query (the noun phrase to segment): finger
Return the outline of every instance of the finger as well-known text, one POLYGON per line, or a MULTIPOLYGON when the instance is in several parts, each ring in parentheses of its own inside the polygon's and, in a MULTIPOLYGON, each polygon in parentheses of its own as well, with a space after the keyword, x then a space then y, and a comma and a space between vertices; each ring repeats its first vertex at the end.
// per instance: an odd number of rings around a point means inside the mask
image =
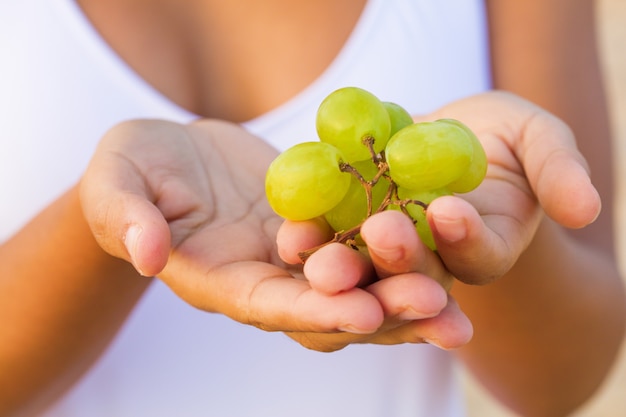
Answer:
POLYGON ((345 331, 361 334, 374 333, 382 323, 384 318, 381 306, 374 296, 363 290, 357 288, 331 296, 312 289, 307 281, 294 278, 281 268, 264 262, 248 261, 230 263, 212 268, 203 273, 204 269, 193 267, 193 258, 174 252, 160 278, 180 297, 192 305, 202 310, 221 313, 241 323, 253 325, 264 330, 277 331, 317 332, 323 333, 345 331))
POLYGON ((359 252, 343 244, 337 243, 332 243, 321 248, 308 258, 304 266, 303 271, 312 288, 323 293, 331 295, 357 287, 362 286, 370 282, 375 276, 371 263, 359 252))
POLYGON ((408 273, 386 278, 368 286, 367 290, 376 297, 382 306, 385 317, 391 317, 401 321, 422 319, 438 315, 447 306, 448 298, 446 290, 433 279, 425 275, 417 273, 408 273))
POLYGON ((467 344, 471 339, 473 335, 473 327, 469 319, 461 310, 457 302, 450 295, 448 303, 444 310, 438 315, 434 317, 422 320, 416 320, 412 321, 383 333, 381 333, 367 339, 367 343, 372 343, 389 345, 407 343, 427 343, 438 347, 447 350, 459 348, 467 344))
POLYGON ((422 243, 411 220, 403 213, 393 210, 389 210, 377 214, 369 218, 363 225, 361 229, 361 235, 367 245, 370 256, 379 277, 383 278, 412 271, 421 272, 431 277, 448 289, 452 282, 452 277, 442 266, 439 258, 422 243))
POLYGON ((517 151, 526 171, 530 184, 547 214, 561 225, 572 228, 584 227, 595 220, 599 214, 601 207, 601 202, 598 192, 592 184, 586 162, 583 157, 577 149, 573 134, 565 124, 548 113, 542 112, 531 118, 527 125, 521 144, 517 151))
POLYGON ((112 255, 130 261, 142 275, 150 276, 158 274, 165 266, 169 255, 171 238, 169 227, 161 212, 149 199, 138 174, 130 164, 112 154, 108 154, 91 164, 81 183, 81 201, 84 213, 97 241, 103 249, 112 255))
POLYGON ((436 199, 429 205, 427 216, 440 255, 446 266, 456 278, 464 282, 472 284, 486 284, 498 278, 508 271, 531 238, 534 228, 507 215, 492 214, 481 217, 473 206, 468 202, 460 198, 447 196, 436 199))
POLYGON ((463 313, 454 299, 449 297, 447 304, 443 310, 435 317, 385 325, 377 332, 371 335, 357 334, 346 332, 331 334, 325 334, 305 332, 290 332, 286 334, 305 347, 314 350, 324 352, 332 352, 342 349, 351 344, 369 344, 392 345, 411 343, 412 344, 428 343, 446 350, 462 347, 470 341, 473 335, 473 327, 467 316, 463 313))
POLYGON ((276 241, 279 255, 284 262, 291 264, 298 264, 303 262, 299 255, 300 253, 315 247, 331 240, 334 233, 326 221, 321 218, 317 218, 307 221, 295 221, 285 220, 280 227, 277 234, 276 241))

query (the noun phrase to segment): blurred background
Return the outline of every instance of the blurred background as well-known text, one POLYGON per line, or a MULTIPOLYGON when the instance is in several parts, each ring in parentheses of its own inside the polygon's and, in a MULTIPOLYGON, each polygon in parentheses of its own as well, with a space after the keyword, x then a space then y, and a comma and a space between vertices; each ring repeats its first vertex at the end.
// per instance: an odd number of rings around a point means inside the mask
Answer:
MULTIPOLYGON (((617 205, 616 211, 619 230, 620 241, 618 241, 621 266, 626 277, 626 205, 626 0, 597 0, 597 17, 600 30, 599 38, 606 79, 606 88, 611 109, 615 144, 616 164, 618 182, 617 205)), ((571 417, 626 417, 626 342, 622 347, 621 354, 612 373, 595 397, 571 417)), ((497 405, 470 376, 464 374, 470 417, 518 417, 497 405)))

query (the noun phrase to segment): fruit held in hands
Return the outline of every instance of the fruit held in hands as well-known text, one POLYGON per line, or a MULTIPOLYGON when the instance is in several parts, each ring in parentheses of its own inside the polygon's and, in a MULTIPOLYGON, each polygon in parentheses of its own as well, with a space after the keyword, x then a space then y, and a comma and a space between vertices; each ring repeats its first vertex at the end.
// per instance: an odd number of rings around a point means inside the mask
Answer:
POLYGON ((395 204, 390 206, 391 209, 403 210, 414 220, 417 232, 423 243, 432 250, 436 250, 436 245, 426 217, 426 207, 434 200, 439 197, 453 194, 449 189, 445 188, 430 190, 421 190, 417 191, 398 187, 398 195, 399 201, 395 204))
POLYGON ((486 154, 482 145, 474 133, 466 126, 457 120, 451 119, 440 119, 439 122, 452 124, 459 127, 464 130, 469 137, 472 143, 473 152, 472 153, 472 161, 467 171, 458 179, 447 185, 447 188, 451 191, 457 193, 465 193, 474 189, 480 185, 486 174, 488 163, 486 154))
POLYGON ((383 178, 377 181, 373 181, 379 171, 378 167, 369 160, 356 162, 349 165, 361 176, 359 177, 353 173, 349 189, 343 199, 333 208, 325 213, 324 217, 331 227, 336 231, 343 231, 351 229, 358 226, 370 215, 381 206, 387 194, 390 182, 383 178))
MULTIPOLYGON (((392 209, 401 211, 411 218, 422 241, 432 250, 436 250, 436 244, 426 218, 427 205, 440 196, 468 192, 478 187, 486 175, 487 157, 479 140, 469 128, 459 121, 451 119, 414 123, 408 112, 396 103, 382 101, 367 91, 354 87, 345 87, 332 93, 321 104, 315 121, 320 142, 308 142, 297 145, 280 154, 268 169, 266 180, 266 192, 269 203, 277 214, 291 220, 306 220, 322 216, 336 232, 333 242, 341 242, 355 247, 363 243, 358 238, 360 227, 367 217, 384 210, 392 209)), ((315 249, 301 255, 303 262, 315 249)))
POLYGON ((389 138, 391 126, 389 115, 386 108, 378 98, 365 90, 355 87, 345 87, 333 92, 323 100, 318 110, 316 118, 316 130, 321 141, 331 144, 341 150, 348 163, 371 159, 371 153, 363 141, 370 140, 374 141, 374 149, 378 152, 383 150, 389 138))
POLYGON ((275 212, 286 219, 295 220, 305 220, 320 216, 332 209, 341 201, 348 190, 351 180, 350 174, 341 171, 340 166, 343 161, 343 157, 338 149, 331 145, 321 142, 306 142, 294 146, 282 153, 271 163, 266 175, 265 189, 268 200, 275 212))
POLYGON ((413 120, 411 116, 404 108, 399 105, 395 103, 386 101, 383 104, 387 110, 390 120, 391 127, 390 132, 390 137, 391 137, 400 130, 405 127, 413 124, 413 120))
POLYGON ((401 130, 391 138, 386 148, 386 155, 390 176, 399 186, 415 190, 428 190, 441 188, 460 178, 469 168, 473 158, 473 145, 471 140, 464 130, 453 124, 435 121, 431 122, 416 123, 401 130))

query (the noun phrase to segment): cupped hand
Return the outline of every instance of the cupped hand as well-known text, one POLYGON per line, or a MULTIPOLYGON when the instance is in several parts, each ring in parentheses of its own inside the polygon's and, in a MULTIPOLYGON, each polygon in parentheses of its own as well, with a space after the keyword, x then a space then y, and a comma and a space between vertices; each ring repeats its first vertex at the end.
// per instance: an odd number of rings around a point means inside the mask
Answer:
MULTIPOLYGON (((600 196, 591 182, 586 162, 578 150, 572 132, 562 121, 537 106, 514 95, 503 92, 493 91, 462 99, 445 106, 431 114, 416 118, 416 122, 450 118, 458 119, 473 130, 485 148, 489 163, 486 178, 476 190, 462 195, 440 197, 429 204, 427 217, 437 245, 439 255, 448 271, 459 280, 472 284, 486 284, 504 275, 514 264, 533 238, 541 220, 546 215, 564 227, 581 228, 594 221, 601 208, 600 196)), ((279 246, 279 251, 286 260, 293 261, 293 254, 279 246)))
POLYGON ((276 151, 238 126, 217 121, 204 121, 186 126, 162 121, 145 120, 124 123, 114 128, 103 138, 81 182, 81 197, 85 216, 99 244, 112 255, 129 261, 145 276, 157 275, 182 299, 200 309, 224 314, 240 322, 254 325, 267 330, 331 332, 345 327, 371 333, 381 325, 383 312, 374 296, 362 290, 347 291, 332 297, 313 290, 302 276, 300 267, 286 267, 276 255, 275 236, 281 221, 270 209, 264 197, 264 174, 276 151))
MULTIPOLYGON (((369 259, 341 244, 319 252, 307 269, 321 273, 340 269, 357 282, 371 284, 365 289, 351 283, 335 291, 314 289, 303 274, 301 265, 291 266, 283 262, 277 254, 276 233, 282 221, 270 209, 264 197, 264 174, 276 151, 238 126, 218 121, 203 121, 186 126, 162 121, 145 120, 124 123, 112 129, 102 140, 81 182, 81 196, 84 213, 99 244, 112 255, 130 261, 143 275, 156 275, 186 302, 202 310, 224 314, 240 322, 271 331, 285 331, 307 348, 326 351, 337 350, 352 342, 392 343, 432 341, 444 347, 455 347, 465 343, 471 334, 471 328, 466 318, 448 299, 444 288, 425 275, 412 273, 409 263, 415 262, 413 250, 405 251, 412 260, 404 263, 395 258, 392 266, 374 262, 380 276, 406 272, 383 282, 370 282, 376 274, 369 259), (442 333, 437 328, 437 320, 456 323, 462 331, 458 332, 451 325, 442 333)), ((306 247, 328 237, 329 229, 313 221, 306 233, 288 233, 295 247, 306 247)), ((398 242, 383 242, 381 253, 398 242)), ((328 283, 338 276, 328 275, 328 283)), ((380 234, 374 226, 372 236, 380 234)))
POLYGON ((428 207, 427 216, 436 241, 439 253, 449 271, 460 280, 473 284, 486 284, 504 275, 512 266, 531 241, 544 214, 564 227, 581 228, 594 221, 601 207, 599 195, 591 182, 586 162, 578 150, 572 132, 563 122, 544 110, 516 96, 502 92, 489 92, 457 101, 424 118, 431 120, 442 118, 456 118, 469 126, 481 141, 487 153, 489 165, 487 175, 483 183, 473 192, 455 197, 443 197, 436 200, 428 207))
MULTIPOLYGON (((489 92, 455 102, 416 121, 455 118, 467 124, 477 135, 485 148, 489 163, 486 179, 475 191, 464 195, 442 197, 429 204, 427 216, 438 247, 437 256, 418 242, 414 229, 407 218, 403 224, 397 212, 385 212, 374 215, 363 224, 361 233, 367 244, 367 262, 375 268, 374 278, 362 280, 369 275, 347 273, 339 262, 333 263, 328 260, 357 257, 357 253, 333 244, 323 247, 308 259, 303 271, 314 289, 331 294, 360 286, 376 296, 385 310, 385 322, 376 333, 361 337, 361 341, 380 343, 397 343, 422 340, 450 346, 459 346, 471 336, 471 328, 451 297, 443 308, 441 295, 424 284, 434 279, 448 289, 451 276, 472 284, 486 284, 504 275, 515 263, 532 239, 544 214, 565 227, 580 228, 594 221, 600 210, 599 195, 591 183, 585 160, 577 149, 573 134, 563 122, 540 108, 513 95, 501 92, 489 92), (441 308, 440 312, 427 319, 427 309, 436 305, 441 308), (419 295, 412 290, 430 288, 419 295), (410 281, 414 286, 402 286, 410 281)), ((299 223, 285 222, 278 235, 279 253, 287 262, 297 263, 299 251, 322 244, 325 225, 317 220, 299 223), (299 247, 295 241, 306 242, 307 246, 299 247), (300 235, 312 236, 308 241, 300 235)), ((358 342, 356 335, 326 335, 323 343, 358 342)), ((315 335, 310 343, 320 342, 320 335, 315 335)))

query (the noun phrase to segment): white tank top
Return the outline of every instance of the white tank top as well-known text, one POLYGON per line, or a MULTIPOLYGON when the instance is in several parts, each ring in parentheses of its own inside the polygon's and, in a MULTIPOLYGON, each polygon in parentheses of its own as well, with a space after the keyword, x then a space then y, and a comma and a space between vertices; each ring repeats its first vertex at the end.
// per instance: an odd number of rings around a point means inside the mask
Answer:
MULTIPOLYGON (((51 407, 44 417, 172 417, 313 417, 351 416, 368 417, 456 417, 464 415, 462 394, 457 383, 452 355, 426 345, 376 346, 351 346, 334 353, 318 353, 304 349, 280 333, 267 333, 218 315, 200 312, 180 300, 156 280, 105 354, 65 397, 51 407)), ((7 238, 79 178, 102 134, 116 122, 132 118, 162 118, 186 123, 197 117, 167 100, 130 69, 98 36, 72 0, 0 1, 0 212, 0 241, 7 238)), ((300 94, 267 114, 245 123, 246 127, 280 149, 314 137, 314 114, 320 102, 331 90, 352 84, 369 90, 386 100, 398 102, 414 113, 427 112, 451 100, 489 88, 484 9, 481 0, 370 0, 348 42, 326 71, 300 94)))

